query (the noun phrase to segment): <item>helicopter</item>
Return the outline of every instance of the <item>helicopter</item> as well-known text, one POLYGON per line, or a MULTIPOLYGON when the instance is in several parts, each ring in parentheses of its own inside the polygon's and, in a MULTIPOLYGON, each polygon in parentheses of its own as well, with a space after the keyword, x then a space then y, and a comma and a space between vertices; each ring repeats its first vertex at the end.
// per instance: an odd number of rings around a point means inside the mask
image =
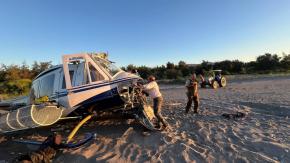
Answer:
MULTIPOLYGON (((150 130, 154 130, 154 115, 152 107, 148 103, 146 96, 140 87, 137 87, 138 83, 142 83, 143 79, 137 75, 126 72, 116 66, 112 61, 108 60, 108 53, 81 53, 79 54, 64 55, 62 58, 62 64, 50 68, 37 75, 33 81, 29 95, 27 96, 12 100, 0 102, 0 110, 2 110, 0 116, 0 133, 16 132, 22 130, 52 125, 63 119, 69 119, 78 116, 95 115, 101 112, 115 112, 128 117, 128 116, 137 120, 146 128, 150 130)), ((86 121, 91 118, 85 118, 86 121)))

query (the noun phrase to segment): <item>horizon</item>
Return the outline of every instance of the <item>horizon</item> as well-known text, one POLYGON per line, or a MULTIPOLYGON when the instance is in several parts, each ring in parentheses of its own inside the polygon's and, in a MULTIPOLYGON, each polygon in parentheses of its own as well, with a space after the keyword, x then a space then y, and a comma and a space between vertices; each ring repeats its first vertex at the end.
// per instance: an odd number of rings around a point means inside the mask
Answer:
POLYGON ((50 1, 40 2, 36 0, 22 1, 13 0, 3 2, 0 6, 0 18, 2 22, 0 45, 0 63, 9 64, 20 64, 25 61, 29 66, 34 61, 51 61, 54 65, 61 64, 61 56, 65 54, 73 54, 83 52, 109 52, 110 60, 116 61, 118 66, 126 66, 130 64, 138 66, 145 65, 149 67, 153 67, 171 62, 175 64, 182 60, 190 64, 198 64, 203 60, 214 62, 225 60, 238 60, 246 62, 255 60, 257 56, 267 53, 282 55, 282 53, 290 54, 290 21, 289 23, 290 13, 288 9, 290 2, 285 0, 274 2, 269 0, 245 1, 233 1, 223 0, 218 2, 212 1, 185 1, 179 2, 170 0, 150 1, 137 1, 127 0, 115 2, 111 0, 107 1, 50 1))
MULTIPOLYGON (((115 62, 113 63, 119 67, 127 67, 129 65, 137 66, 138 67, 145 66, 151 68, 153 68, 163 66, 167 66, 165 65, 169 62, 174 64, 175 65, 179 65, 177 64, 181 61, 183 61, 188 65, 192 64, 195 65, 199 65, 204 61, 206 61, 210 63, 215 63, 224 61, 229 60, 229 61, 233 61, 237 60, 242 62, 244 63, 248 63, 252 61, 256 61, 256 58, 259 56, 255 56, 255 59, 246 61, 241 60, 237 59, 227 59, 215 61, 205 60, 200 61, 202 62, 196 63, 190 63, 183 60, 177 60, 173 62, 174 61, 167 61, 167 62, 156 65, 150 66, 142 64, 141 65, 137 65, 130 63, 126 65, 120 65, 116 62, 110 58, 110 54, 108 60, 115 62)), ((25 64, 31 68, 32 64, 35 62, 39 63, 42 62, 52 62, 50 63, 54 66, 60 65, 63 63, 56 64, 55 65, 53 61, 37 61, 35 60, 30 63, 25 62, 27 61, 23 61, 21 62, 16 64, 12 63, 11 64, 7 64, 0 62, 0 67, 2 64, 6 66, 12 65, 16 65, 17 66, 25 64)), ((283 54, 276 54, 279 57, 283 57, 284 54, 289 55, 283 52, 281 53, 283 54)), ((276 55, 272 53, 271 53, 268 53, 274 55, 276 55)), ((266 54, 265 52, 264 54, 260 54, 262 55, 266 54)), ((76 52, 75 54, 77 54, 76 52)))

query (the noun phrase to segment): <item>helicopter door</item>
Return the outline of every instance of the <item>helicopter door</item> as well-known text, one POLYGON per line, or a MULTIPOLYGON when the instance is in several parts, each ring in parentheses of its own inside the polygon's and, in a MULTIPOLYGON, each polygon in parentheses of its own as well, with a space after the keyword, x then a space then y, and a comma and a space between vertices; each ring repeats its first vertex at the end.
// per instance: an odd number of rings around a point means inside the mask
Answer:
MULTIPOLYGON (((109 81, 109 77, 98 67, 88 55, 78 54, 80 55, 67 55, 63 57, 63 65, 66 87, 68 94, 68 99, 70 107, 73 107, 81 103, 86 102, 90 99, 98 95, 106 92, 110 92, 110 85, 105 85, 100 87, 97 85, 101 85, 109 81)), ((109 97, 112 95, 107 93, 105 97, 109 97)))

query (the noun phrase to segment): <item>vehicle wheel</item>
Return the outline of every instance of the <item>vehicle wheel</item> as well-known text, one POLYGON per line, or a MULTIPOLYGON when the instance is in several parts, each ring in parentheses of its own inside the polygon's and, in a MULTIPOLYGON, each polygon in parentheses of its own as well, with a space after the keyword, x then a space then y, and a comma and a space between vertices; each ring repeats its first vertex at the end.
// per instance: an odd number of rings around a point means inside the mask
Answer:
POLYGON ((212 86, 213 90, 214 89, 218 88, 218 84, 219 85, 217 81, 213 81, 212 86))
POLYGON ((220 87, 225 87, 227 83, 226 78, 225 77, 221 77, 220 84, 219 82, 220 87))

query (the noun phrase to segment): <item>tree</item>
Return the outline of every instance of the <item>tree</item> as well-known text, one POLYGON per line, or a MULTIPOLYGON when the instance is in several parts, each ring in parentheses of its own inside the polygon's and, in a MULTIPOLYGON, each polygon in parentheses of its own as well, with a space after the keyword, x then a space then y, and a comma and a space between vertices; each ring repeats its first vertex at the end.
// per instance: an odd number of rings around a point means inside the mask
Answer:
POLYGON ((27 66, 26 62, 23 62, 20 68, 20 75, 21 79, 31 79, 31 77, 32 75, 28 65, 27 66))
POLYGON ((157 79, 165 79, 166 77, 166 70, 167 70, 165 66, 163 64, 162 66, 158 66, 152 69, 152 72, 157 79))
POLYGON ((32 71, 31 69, 32 76, 33 78, 37 76, 38 74, 47 69, 51 67, 52 67, 51 61, 47 62, 39 62, 39 63, 35 61, 34 62, 32 66, 32 71))
POLYGON ((166 78, 169 79, 177 79, 183 76, 182 75, 182 74, 180 70, 172 69, 168 69, 166 72, 166 78))
POLYGON ((277 70, 280 66, 280 56, 279 58, 277 54, 275 54, 273 55, 269 53, 267 53, 263 55, 257 57, 256 62, 257 62, 256 66, 256 70, 263 71, 273 71, 277 70))
POLYGON ((213 68, 213 63, 211 63, 207 61, 203 60, 200 66, 201 66, 201 69, 203 69, 207 71, 214 69, 213 68))
POLYGON ((17 65, 11 65, 7 67, 6 70, 6 74, 7 72, 5 80, 10 81, 17 80, 21 79, 20 72, 21 74, 20 69, 17 65))
POLYGON ((178 68, 180 68, 180 69, 188 67, 186 63, 187 62, 181 61, 180 60, 178 64, 178 68))
POLYGON ((233 62, 232 60, 232 71, 231 69, 232 73, 237 73, 235 74, 241 73, 245 73, 245 63, 238 60, 234 60, 233 62))
POLYGON ((231 72, 233 66, 231 61, 227 60, 223 61, 214 63, 213 68, 214 69, 222 69, 220 70, 231 72))
POLYGON ((168 62, 167 61, 166 68, 169 69, 174 69, 175 67, 174 63, 168 62))
POLYGON ((282 68, 286 70, 290 70, 290 54, 286 55, 287 54, 284 54, 282 60, 281 59, 281 64, 282 68))
POLYGON ((245 68, 247 73, 254 73, 256 71, 257 63, 256 61, 253 61, 245 63, 245 68))
POLYGON ((191 73, 189 68, 187 64, 185 63, 187 62, 181 61, 178 63, 178 68, 181 72, 183 77, 190 75, 190 73, 191 73))
POLYGON ((137 69, 137 67, 132 64, 129 64, 126 69, 127 71, 131 71, 135 69, 137 69))
POLYGON ((143 78, 145 79, 149 78, 147 77, 152 74, 151 68, 144 66, 142 66, 138 68, 139 75, 143 78))
POLYGON ((6 66, 3 64, 1 64, 0 67, 0 82, 1 82, 5 81, 7 72, 6 71, 6 66))
POLYGON ((213 69, 220 69, 224 71, 225 73, 226 71, 229 72, 231 74, 235 74, 240 73, 245 71, 245 64, 242 62, 238 60, 231 61, 229 60, 224 60, 226 61, 216 62, 215 62, 213 67, 215 68, 213 69))

